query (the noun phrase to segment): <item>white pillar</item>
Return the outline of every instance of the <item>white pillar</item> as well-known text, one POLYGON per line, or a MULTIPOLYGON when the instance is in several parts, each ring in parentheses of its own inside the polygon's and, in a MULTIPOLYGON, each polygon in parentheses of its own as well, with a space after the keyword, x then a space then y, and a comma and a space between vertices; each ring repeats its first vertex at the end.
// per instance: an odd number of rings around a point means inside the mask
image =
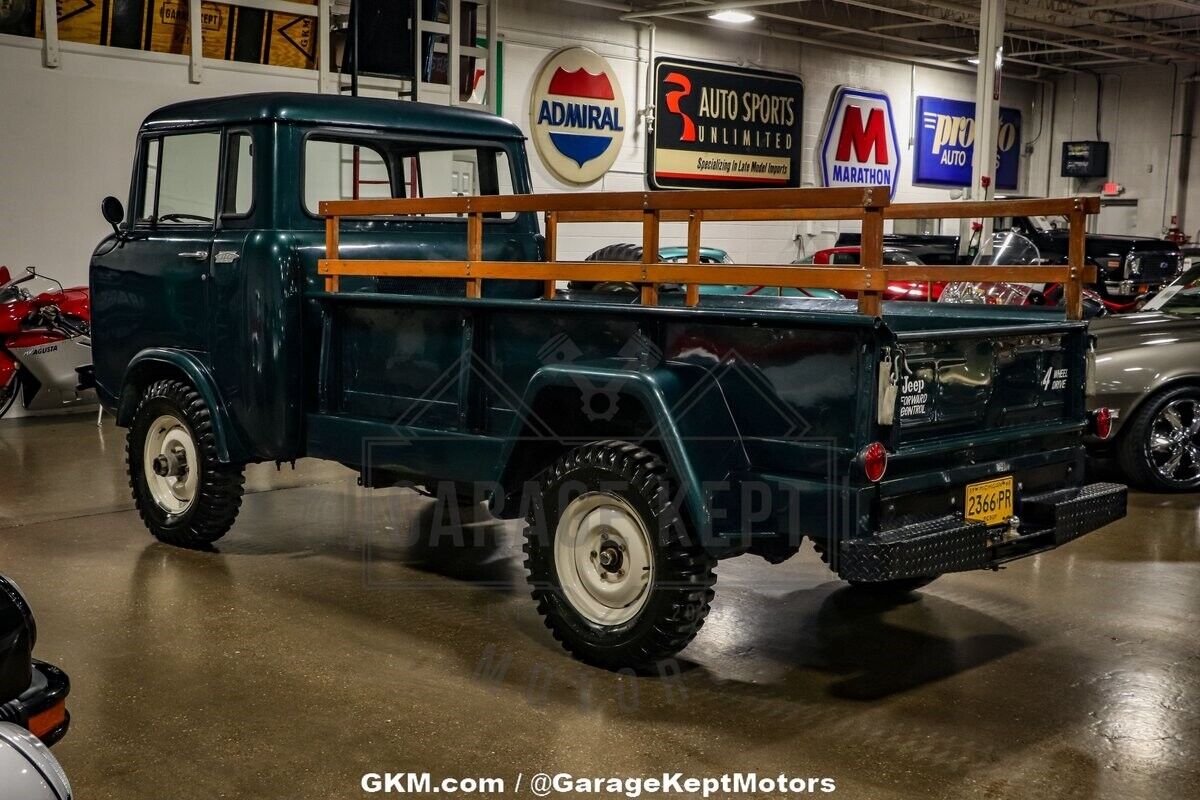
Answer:
MULTIPOLYGON (((1001 74, 1005 20, 1005 0, 981 0, 979 42, 976 86, 972 180, 966 194, 969 199, 990 200, 994 199, 1001 74)), ((982 252, 990 253, 992 230, 992 218, 983 218, 980 244, 982 252)), ((969 238, 969 229, 960 240, 960 252, 965 252, 969 238)))

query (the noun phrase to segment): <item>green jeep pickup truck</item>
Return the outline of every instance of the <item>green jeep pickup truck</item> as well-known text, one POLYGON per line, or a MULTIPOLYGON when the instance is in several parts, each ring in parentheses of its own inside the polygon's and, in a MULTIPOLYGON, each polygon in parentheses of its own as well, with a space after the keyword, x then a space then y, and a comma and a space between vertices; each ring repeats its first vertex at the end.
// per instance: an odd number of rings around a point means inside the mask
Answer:
MULTIPOLYGON (((522 134, 514 124, 484 113, 398 101, 299 94, 262 94, 182 103, 155 111, 140 126, 128 204, 106 197, 102 209, 115 231, 98 246, 91 260, 95 377, 102 402, 128 430, 128 468, 137 508, 148 529, 163 542, 206 548, 231 529, 240 506, 244 464, 318 457, 358 469, 364 486, 406 486, 484 496, 496 517, 529 519, 525 546, 531 591, 548 626, 573 654, 609 668, 646 666, 686 646, 710 609, 717 559, 751 552, 776 563, 795 554, 806 536, 838 576, 857 584, 907 591, 948 572, 990 568, 1058 546, 1125 515, 1125 486, 1084 482, 1082 437, 1093 425, 1083 396, 1090 344, 1085 324, 1050 310, 898 303, 865 314, 855 301, 755 295, 644 294, 653 304, 597 292, 556 292, 546 279, 447 279, 422 263, 495 263, 558 268, 565 283, 585 262, 544 264, 556 245, 539 231, 522 134), (420 214, 323 218, 323 203, 351 198, 437 198, 420 214), (407 264, 408 274, 327 277, 326 249, 339 258, 407 264), (469 214, 444 210, 505 194, 515 210, 469 214), (483 244, 467 245, 476 224, 483 244)), ((804 189, 795 194, 703 193, 705 198, 802 198, 804 189)), ((683 203, 690 194, 650 193, 644 204, 683 203)), ((802 279, 816 285, 822 270, 805 266, 802 279)), ((677 270, 754 268, 671 264, 677 270)))

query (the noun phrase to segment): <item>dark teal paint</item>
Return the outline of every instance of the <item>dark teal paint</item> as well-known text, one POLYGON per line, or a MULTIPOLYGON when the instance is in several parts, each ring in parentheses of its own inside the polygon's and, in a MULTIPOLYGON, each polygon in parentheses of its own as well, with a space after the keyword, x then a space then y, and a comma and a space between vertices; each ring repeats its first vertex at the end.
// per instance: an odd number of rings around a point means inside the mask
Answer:
MULTIPOLYGON (((527 460, 558 447, 605 436, 646 437, 667 456, 682 489, 688 513, 701 532, 737 533, 728 516, 738 508, 737 488, 754 479, 769 482, 814 536, 862 536, 875 528, 879 493, 959 484, 983 470, 980 453, 998 463, 1021 457, 1038 468, 1078 461, 1085 327, 1050 312, 911 303, 887 304, 883 320, 860 316, 851 300, 707 294, 700 308, 686 308, 683 296, 664 295, 660 307, 631 305, 621 296, 584 294, 546 301, 537 282, 485 281, 483 299, 466 300, 461 280, 343 278, 340 294, 326 294, 315 264, 324 253, 324 223, 303 209, 300 157, 304 137, 330 129, 502 148, 513 166, 516 192, 532 191, 520 133, 511 123, 477 112, 396 101, 274 94, 191 102, 168 107, 147 117, 141 136, 205 125, 251 132, 255 147, 254 208, 246 217, 170 231, 132 223, 136 181, 127 224, 133 240, 112 248, 111 237, 95 251, 91 273, 96 374, 102 400, 112 408, 137 390, 138 375, 178 374, 195 384, 213 410, 222 458, 234 461, 288 460, 304 456, 330 458, 359 469, 368 485, 432 479, 487 481, 508 490, 533 475, 527 460), (1001 398, 974 429, 927 437, 875 424, 877 371, 884 347, 917 347, 942 338, 951 358, 1008 326, 1011 335, 1044 329, 1065 336, 1065 357, 1077 378, 1059 414, 1014 427, 1001 398), (895 453, 886 485, 866 485, 854 455, 874 440, 884 440, 895 453), (609 387, 621 406, 610 421, 591 422, 581 406, 582 387, 609 387), (549 414, 560 438, 527 434, 530 420, 549 414), (204 262, 180 263, 173 253, 209 247, 204 262), (237 251, 234 261, 218 264, 214 254, 237 251), (556 357, 555 341, 572 345, 556 357)), ((465 259, 465 223, 458 219, 344 220, 341 254, 364 259, 465 259)), ((535 216, 485 220, 484 257, 490 260, 540 260, 545 252, 535 216)), ((767 519, 754 531, 768 534, 784 523, 767 519)))

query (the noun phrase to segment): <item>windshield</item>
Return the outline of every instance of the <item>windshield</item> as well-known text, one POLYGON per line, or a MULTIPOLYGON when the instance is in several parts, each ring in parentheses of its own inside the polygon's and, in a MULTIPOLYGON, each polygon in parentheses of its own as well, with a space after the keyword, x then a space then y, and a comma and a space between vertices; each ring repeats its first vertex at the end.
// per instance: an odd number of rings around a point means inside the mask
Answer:
POLYGON ((1200 264, 1189 269, 1172 283, 1163 289, 1143 307, 1145 311, 1162 311, 1173 314, 1192 316, 1200 314, 1200 264))
POLYGON ((973 265, 1028 265, 1040 263, 1040 253, 1038 249, 1029 239, 1014 231, 994 234, 992 244, 992 254, 985 254, 981 249, 973 260, 973 265))
POLYGON ((1059 215, 1055 216, 1036 215, 1027 217, 1029 224, 1036 230, 1042 232, 1047 232, 1055 230, 1068 230, 1068 222, 1067 217, 1059 215))

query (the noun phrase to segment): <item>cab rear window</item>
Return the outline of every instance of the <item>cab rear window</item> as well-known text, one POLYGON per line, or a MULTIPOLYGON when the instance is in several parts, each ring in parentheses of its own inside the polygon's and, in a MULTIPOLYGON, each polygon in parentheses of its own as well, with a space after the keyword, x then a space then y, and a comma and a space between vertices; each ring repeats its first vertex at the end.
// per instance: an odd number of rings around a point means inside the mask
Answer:
MULTIPOLYGON (((513 180, 510 163, 504 150, 484 146, 456 147, 415 145, 409 142, 316 135, 306 139, 303 152, 304 202, 308 214, 318 215, 320 202, 328 200, 412 198, 427 197, 513 195, 513 180)), ((455 218, 456 214, 438 214, 427 216, 455 218)), ((504 218, 511 218, 514 214, 503 214, 504 218)))

